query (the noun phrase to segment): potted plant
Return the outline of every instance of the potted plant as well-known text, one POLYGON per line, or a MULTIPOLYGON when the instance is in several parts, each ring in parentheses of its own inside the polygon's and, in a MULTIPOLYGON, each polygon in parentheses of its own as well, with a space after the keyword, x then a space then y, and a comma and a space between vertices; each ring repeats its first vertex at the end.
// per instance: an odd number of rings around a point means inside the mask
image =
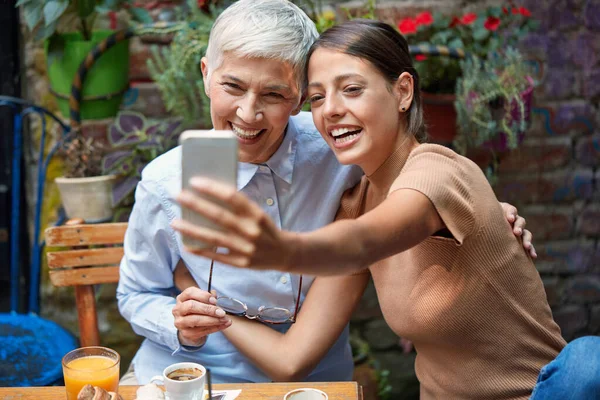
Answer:
MULTIPOLYGON (((476 56, 484 60, 495 55, 499 50, 516 44, 520 38, 537 27, 538 22, 531 18, 531 13, 524 7, 490 7, 475 13, 467 13, 461 16, 436 14, 423 12, 416 16, 402 19, 397 25, 400 32, 405 35, 411 45, 422 45, 445 46, 462 49, 468 54, 476 56)), ((456 114, 454 108, 456 82, 463 72, 458 60, 442 56, 429 56, 425 54, 415 54, 415 67, 420 76, 425 117, 430 135, 434 141, 446 143, 451 142, 456 134, 456 114)))
POLYGON ((464 71, 462 76, 457 81, 455 107, 457 112, 458 132, 455 142, 456 148, 464 152, 473 147, 482 147, 497 152, 501 152, 515 148, 522 141, 530 120, 532 96, 534 85, 529 66, 525 63, 521 54, 517 49, 509 48, 504 52, 484 60, 472 57, 460 62, 464 71))
MULTIPOLYGON (((133 0, 19 0, 16 5, 22 8, 22 14, 26 24, 36 40, 43 41, 46 53, 51 91, 57 98, 59 109, 64 116, 70 115, 68 100, 76 73, 81 63, 95 46, 115 32, 108 30, 94 30, 95 23, 100 15, 113 11, 126 10, 132 19, 145 23, 153 22, 149 14, 144 8, 133 7, 133 0)), ((98 119, 114 116, 117 112, 124 93, 128 86, 129 56, 128 41, 122 41, 107 50, 92 67, 83 83, 83 100, 80 111, 82 119, 98 119)))
POLYGON ((81 218, 89 223, 104 222, 110 220, 113 214, 112 190, 116 175, 102 175, 102 160, 107 148, 99 141, 92 138, 86 138, 79 133, 74 132, 66 137, 59 153, 63 156, 65 169, 64 176, 55 179, 65 212, 69 218, 81 218))
POLYGON ((469 149, 481 148, 492 152, 492 168, 488 170, 488 177, 492 177, 498 163, 500 153, 516 148, 521 142, 529 126, 534 84, 529 67, 518 50, 510 47, 505 51, 484 60, 474 56, 468 58, 460 63, 464 74, 457 80, 455 105, 458 130, 453 146, 461 153, 466 154, 469 149))
POLYGON ((150 122, 140 113, 129 111, 122 111, 117 116, 114 122, 109 129, 109 141, 112 151, 102 158, 102 172, 106 175, 113 175, 118 178, 113 187, 111 197, 112 203, 116 209, 113 219, 117 221, 127 221, 134 200, 133 195, 137 184, 141 179, 141 174, 144 167, 155 158, 176 146, 181 124, 181 119, 171 119, 150 122))

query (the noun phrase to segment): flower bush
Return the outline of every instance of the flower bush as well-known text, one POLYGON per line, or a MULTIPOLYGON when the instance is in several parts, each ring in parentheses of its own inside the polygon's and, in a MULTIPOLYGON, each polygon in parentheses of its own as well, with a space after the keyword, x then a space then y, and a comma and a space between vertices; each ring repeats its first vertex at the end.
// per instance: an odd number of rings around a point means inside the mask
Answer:
MULTIPOLYGON (((408 17, 399 21, 397 25, 398 30, 405 36, 411 45, 427 44, 432 45, 441 45, 461 49, 482 59, 486 59, 500 49, 516 45, 520 38, 529 32, 537 28, 538 22, 531 17, 531 13, 526 7, 508 6, 506 7, 490 7, 479 12, 472 12, 461 15, 445 15, 438 13, 423 12, 415 17, 408 17)), ((422 55, 415 55, 415 66, 421 79, 422 89, 428 92, 437 93, 454 93, 456 82, 462 71, 458 61, 447 57, 437 57, 422 55)))

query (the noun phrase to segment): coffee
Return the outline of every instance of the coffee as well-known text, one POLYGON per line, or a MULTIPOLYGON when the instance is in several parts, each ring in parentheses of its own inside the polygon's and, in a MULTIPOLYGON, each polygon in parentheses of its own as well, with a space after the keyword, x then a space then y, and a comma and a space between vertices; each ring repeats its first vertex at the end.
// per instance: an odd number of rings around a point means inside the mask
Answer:
POLYGON ((203 375, 203 371, 197 368, 181 368, 173 371, 167 374, 168 378, 175 381, 188 381, 196 379, 203 375))

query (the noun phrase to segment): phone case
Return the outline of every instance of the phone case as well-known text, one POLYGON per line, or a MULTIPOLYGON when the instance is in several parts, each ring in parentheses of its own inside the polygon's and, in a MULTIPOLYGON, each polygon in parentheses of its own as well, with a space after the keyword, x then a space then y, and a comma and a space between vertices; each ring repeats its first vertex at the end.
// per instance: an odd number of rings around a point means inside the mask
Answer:
MULTIPOLYGON (((197 176, 206 177, 235 186, 237 182, 237 159, 238 141, 236 136, 231 131, 199 130, 191 130, 182 133, 179 140, 182 147, 182 189, 188 188, 190 178, 197 176)), ((220 230, 215 224, 194 212, 182 207, 182 219, 198 225, 220 230)), ((182 236, 183 243, 188 247, 197 248, 204 248, 208 247, 205 243, 182 236)), ((204 197, 208 200, 218 203, 214 198, 204 197)))

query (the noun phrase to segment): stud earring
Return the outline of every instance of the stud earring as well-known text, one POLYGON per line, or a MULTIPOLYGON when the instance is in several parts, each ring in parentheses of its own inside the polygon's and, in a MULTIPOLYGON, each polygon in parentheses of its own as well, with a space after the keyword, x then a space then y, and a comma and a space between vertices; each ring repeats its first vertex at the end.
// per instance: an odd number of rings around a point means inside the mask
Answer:
POLYGON ((404 107, 402 107, 401 110, 404 111, 407 109, 404 107))

